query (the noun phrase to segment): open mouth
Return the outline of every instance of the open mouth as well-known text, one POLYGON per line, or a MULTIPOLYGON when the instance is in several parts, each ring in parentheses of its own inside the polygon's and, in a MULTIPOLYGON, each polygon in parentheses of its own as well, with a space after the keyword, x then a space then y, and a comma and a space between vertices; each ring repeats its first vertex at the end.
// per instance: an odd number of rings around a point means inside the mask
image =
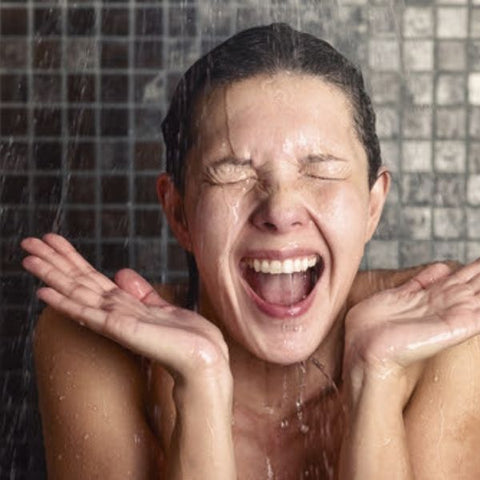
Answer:
POLYGON ((281 260, 273 260, 261 258, 245 258, 242 263, 244 277, 249 286, 257 297, 268 304, 283 307, 291 307, 300 303, 310 295, 320 278, 324 268, 323 259, 318 255, 309 255, 281 260))

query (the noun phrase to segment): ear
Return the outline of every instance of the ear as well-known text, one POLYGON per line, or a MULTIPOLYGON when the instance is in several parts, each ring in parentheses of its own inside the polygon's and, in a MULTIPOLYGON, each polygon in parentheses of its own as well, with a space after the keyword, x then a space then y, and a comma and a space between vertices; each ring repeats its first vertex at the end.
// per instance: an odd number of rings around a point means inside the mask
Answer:
POLYGON ((171 178, 168 174, 164 173, 157 178, 157 194, 160 202, 164 210, 168 223, 180 245, 187 251, 191 251, 192 246, 191 245, 190 236, 187 223, 185 216, 183 198, 175 186, 171 178))
POLYGON ((369 217, 367 227, 367 235, 365 241, 368 242, 373 235, 378 225, 386 198, 390 188, 391 180, 390 174, 385 167, 381 167, 376 180, 370 191, 369 198, 369 217))

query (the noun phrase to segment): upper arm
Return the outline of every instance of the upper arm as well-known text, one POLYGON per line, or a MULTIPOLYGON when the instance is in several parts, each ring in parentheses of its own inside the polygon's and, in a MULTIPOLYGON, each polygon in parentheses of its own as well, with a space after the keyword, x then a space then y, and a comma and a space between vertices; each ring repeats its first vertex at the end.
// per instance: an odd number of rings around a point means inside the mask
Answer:
POLYGON ((429 362, 405 412, 405 421, 408 443, 416 478, 420 479, 473 479, 480 478, 480 456, 477 449, 480 444, 480 337, 475 337, 465 343, 444 351, 429 362))
POLYGON ((161 450, 147 423, 143 403, 143 383, 139 363, 132 354, 111 341, 87 330, 49 308, 40 317, 35 331, 34 354, 49 479, 79 479, 158 478, 158 464, 161 450))

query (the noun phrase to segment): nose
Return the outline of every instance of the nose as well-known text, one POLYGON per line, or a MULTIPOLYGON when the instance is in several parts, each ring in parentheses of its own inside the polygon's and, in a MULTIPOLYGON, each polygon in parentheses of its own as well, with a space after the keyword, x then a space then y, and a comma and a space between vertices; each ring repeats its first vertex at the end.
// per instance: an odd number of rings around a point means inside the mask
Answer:
POLYGON ((284 189, 279 188, 269 192, 268 196, 264 199, 253 213, 251 219, 254 226, 260 230, 275 233, 288 233, 292 231, 300 229, 308 224, 309 220, 308 212, 300 197, 300 192, 293 191, 289 189, 284 189))

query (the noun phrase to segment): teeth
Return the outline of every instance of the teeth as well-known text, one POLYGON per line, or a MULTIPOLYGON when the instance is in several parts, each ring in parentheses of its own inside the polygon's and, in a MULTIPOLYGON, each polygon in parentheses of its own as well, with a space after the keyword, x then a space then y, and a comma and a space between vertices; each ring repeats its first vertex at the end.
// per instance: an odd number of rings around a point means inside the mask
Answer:
POLYGON ((315 255, 298 258, 294 259, 290 258, 282 261, 278 260, 256 259, 247 259, 246 262, 248 266, 258 272, 269 274, 288 274, 307 271, 309 268, 313 267, 317 264, 319 257, 315 255))

